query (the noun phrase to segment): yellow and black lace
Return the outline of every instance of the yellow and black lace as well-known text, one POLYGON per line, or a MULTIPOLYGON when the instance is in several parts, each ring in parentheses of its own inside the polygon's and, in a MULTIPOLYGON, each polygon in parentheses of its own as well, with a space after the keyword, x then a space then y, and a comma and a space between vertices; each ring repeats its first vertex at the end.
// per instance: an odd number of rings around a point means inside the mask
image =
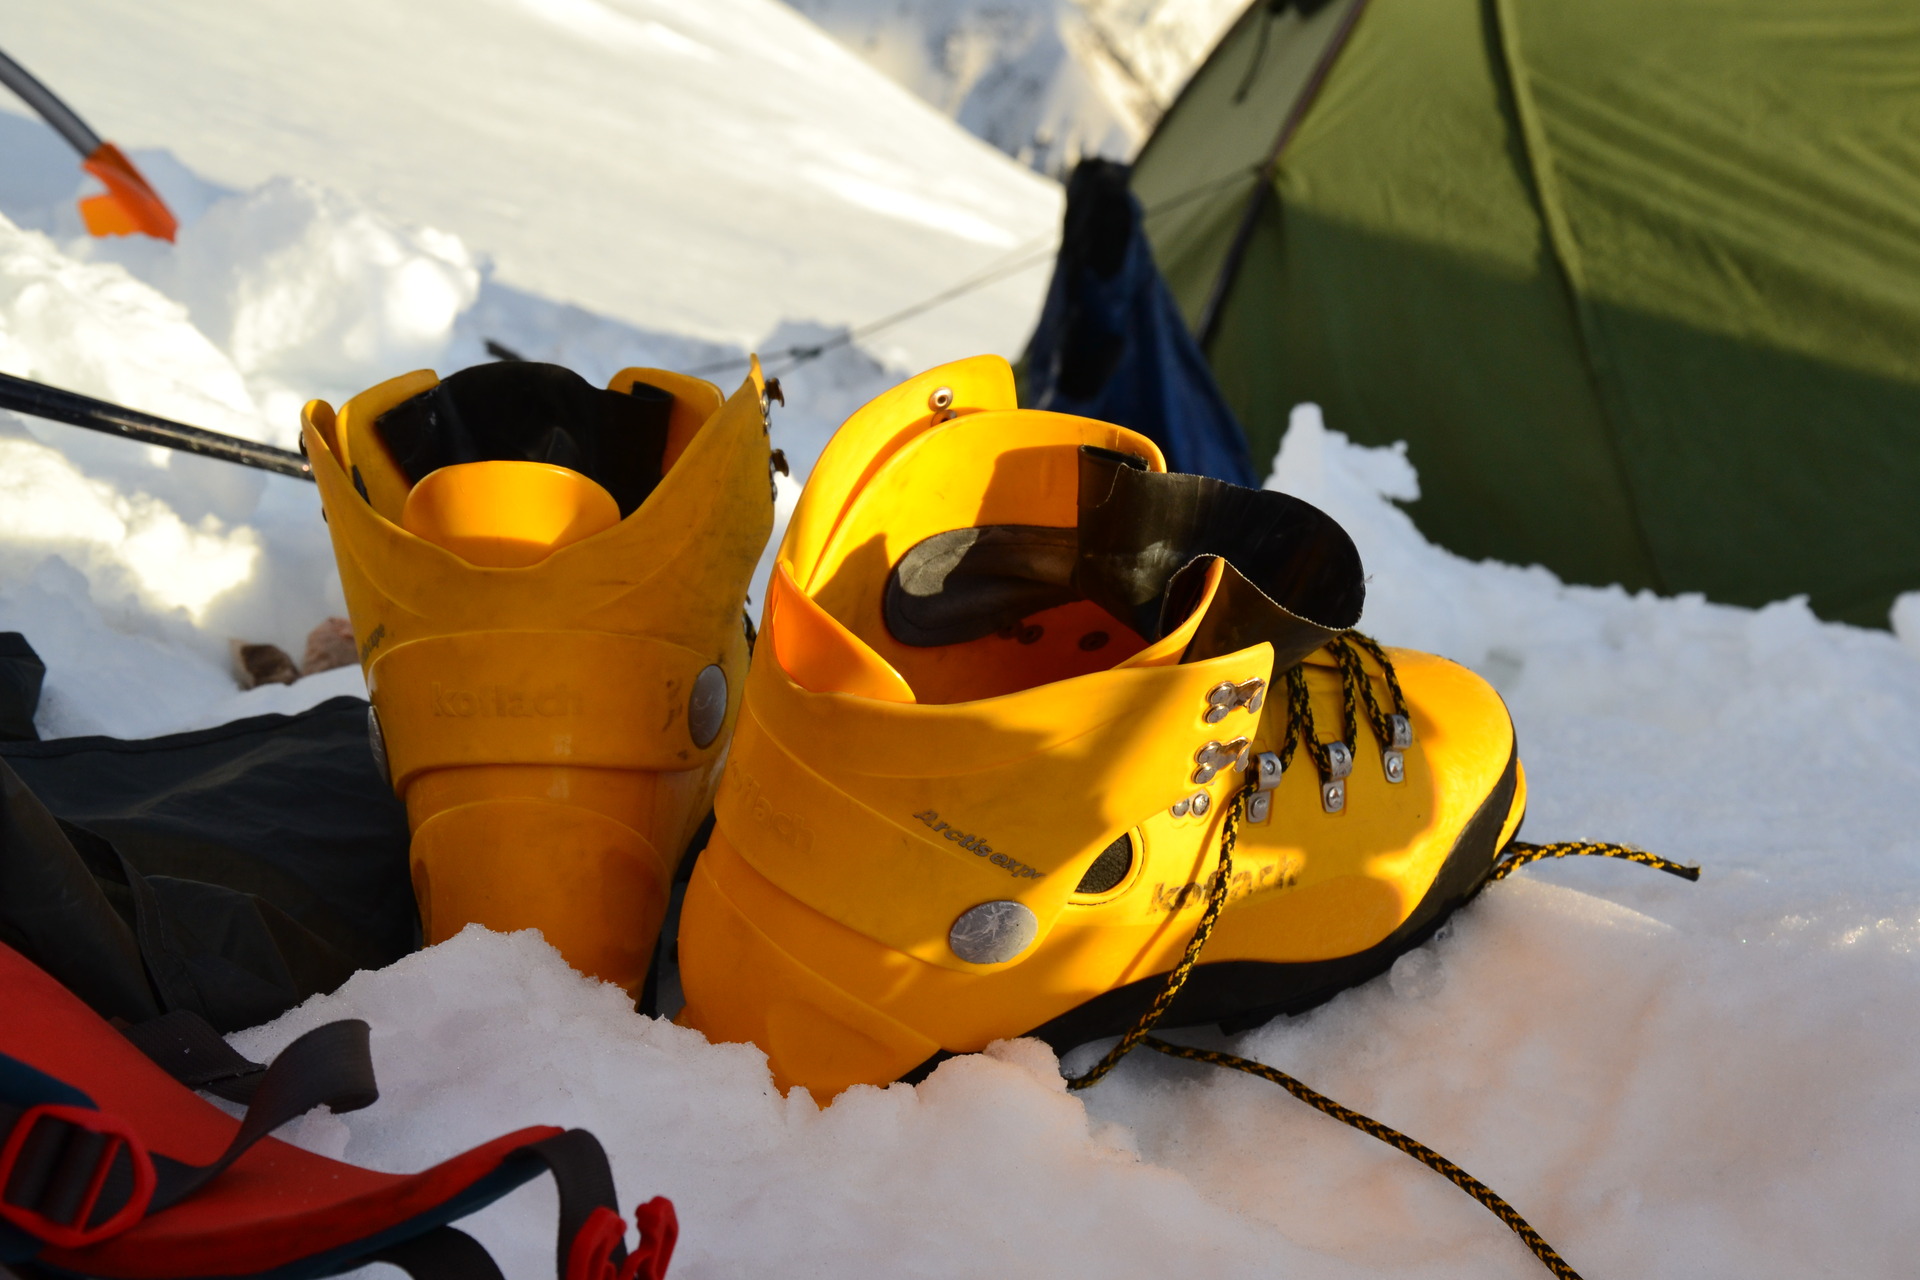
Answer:
MULTIPOLYGON (((1408 1154, 1444 1176, 1499 1217, 1559 1280, 1580 1280, 1579 1275, 1506 1199, 1450 1160, 1411 1137, 1336 1102, 1283 1071, 1234 1054, 1168 1042, 1150 1034, 1168 1010, 1194 968, 1226 902, 1239 821, 1260 780, 1249 767, 1247 784, 1235 795, 1223 820, 1219 861, 1205 910, 1180 960, 1137 1023, 1088 1071, 1068 1081, 1070 1089, 1086 1089, 1101 1080, 1132 1050, 1142 1045, 1168 1055, 1242 1070, 1278 1085, 1305 1103, 1408 1154)), ((1405 702, 1389 655, 1370 638, 1351 631, 1325 646, 1342 677, 1346 737, 1332 745, 1318 741, 1303 672, 1297 665, 1287 672, 1288 727, 1280 748, 1282 771, 1290 764, 1297 743, 1314 759, 1324 786, 1344 775, 1336 748, 1344 748, 1349 762, 1357 740, 1359 711, 1361 707, 1384 753, 1407 739, 1396 731, 1395 718, 1406 716, 1405 702), (1392 705, 1391 711, 1381 705, 1366 671, 1363 654, 1377 665, 1392 705)), ((1484 883, 1501 881, 1522 865, 1544 859, 1577 856, 1611 857, 1639 863, 1692 881, 1699 878, 1699 870, 1629 846, 1594 842, 1566 842, 1538 845, 1513 841, 1502 850, 1484 883)))

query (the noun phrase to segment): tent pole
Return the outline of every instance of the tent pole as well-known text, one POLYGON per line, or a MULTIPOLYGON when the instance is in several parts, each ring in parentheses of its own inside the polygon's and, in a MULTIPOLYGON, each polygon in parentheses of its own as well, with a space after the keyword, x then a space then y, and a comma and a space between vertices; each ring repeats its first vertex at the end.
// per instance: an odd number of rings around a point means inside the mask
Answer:
MULTIPOLYGON (((1270 198, 1282 155, 1325 82, 1338 55, 1342 51, 1367 4, 1367 0, 1354 0, 1317 60, 1305 84, 1289 110, 1260 169, 1237 229, 1195 325, 1196 339, 1203 352, 1209 354, 1223 317, 1225 301, 1270 198)), ((1274 9, 1269 10, 1268 21, 1272 21, 1274 9)))

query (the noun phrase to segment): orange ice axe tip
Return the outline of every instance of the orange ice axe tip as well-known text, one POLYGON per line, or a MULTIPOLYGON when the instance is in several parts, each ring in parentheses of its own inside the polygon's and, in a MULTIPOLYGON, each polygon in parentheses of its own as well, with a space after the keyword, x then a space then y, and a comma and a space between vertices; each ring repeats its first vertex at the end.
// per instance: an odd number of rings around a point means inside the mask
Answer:
POLYGON ((106 185, 105 193, 82 198, 77 207, 89 232, 96 237, 142 233, 172 242, 178 229, 177 220, 145 178, 117 147, 101 139, 77 113, 23 67, 0 50, 0 85, 13 91, 82 157, 82 168, 106 185))
POLYGON ((140 233, 173 242, 179 224, 164 202, 134 165, 111 142, 103 142, 83 160, 82 167, 106 186, 106 193, 82 198, 78 203, 79 212, 90 234, 99 237, 140 233))

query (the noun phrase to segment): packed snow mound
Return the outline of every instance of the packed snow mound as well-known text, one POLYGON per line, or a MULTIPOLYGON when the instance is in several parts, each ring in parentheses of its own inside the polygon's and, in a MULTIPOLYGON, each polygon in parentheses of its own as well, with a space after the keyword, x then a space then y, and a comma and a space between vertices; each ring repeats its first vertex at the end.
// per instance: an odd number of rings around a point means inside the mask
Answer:
POLYGON ((0 211, 0 369, 124 403, 141 403, 148 411, 228 433, 256 437, 259 413, 237 369, 210 339, 191 324, 184 305, 143 284, 118 265, 81 261, 67 255, 47 236, 18 227, 0 211))
MULTIPOLYGON (((204 182, 241 192, 289 175, 356 199, 397 225, 434 227, 490 254, 500 284, 644 328, 744 346, 793 315, 850 325, 896 311, 1057 231, 1059 188, 995 151, 842 47, 778 0, 472 0, 223 1, 182 11, 137 0, 73 0, 8 12, 6 49, 123 148, 165 148, 204 182)), ((1043 263, 887 337, 889 358, 916 367, 987 350, 1016 352, 1030 327, 1047 279, 1043 263)), ((253 250, 270 254, 302 238, 295 199, 286 219, 250 224, 253 250)), ((464 272, 456 255, 415 282, 429 300, 458 297, 464 272)), ((49 201, 56 194, 0 168, 0 194, 49 201)), ((14 142, 42 125, 0 115, 0 155, 14 156, 14 142)), ((163 165, 148 172, 169 203, 195 203, 163 165)))
POLYGON ((1040 172, 1063 177, 1084 156, 1130 159, 1175 94, 1243 5, 1243 0, 787 0, 835 38, 979 137, 1040 172))
POLYGON ((220 202, 181 234, 177 249, 158 270, 171 272, 171 293, 184 301, 197 326, 228 352, 245 376, 283 388, 319 388, 339 394, 363 381, 370 367, 430 367, 446 353, 455 319, 476 301, 481 277, 473 256, 456 236, 431 228, 399 227, 349 199, 304 180, 279 177, 250 193, 220 202))
MULTIPOLYGON (((1052 1053, 1028 1041, 946 1064, 921 1086, 853 1089, 824 1111, 801 1089, 783 1097, 771 1086, 763 1055, 751 1046, 708 1045, 698 1033, 635 1014, 625 993, 571 971, 534 932, 500 936, 472 927, 451 941, 381 972, 359 974, 338 992, 234 1039, 241 1052, 268 1057, 303 1031, 337 1017, 368 1020, 382 1101, 366 1111, 337 1117, 317 1112, 289 1135, 309 1149, 383 1169, 410 1170, 512 1129, 526 1117, 593 1130, 608 1149, 625 1206, 659 1193, 672 1197, 682 1226, 674 1277, 1086 1275, 1228 1274, 1263 1257, 1283 1275, 1313 1256, 1200 1196, 1186 1180, 1138 1159, 1125 1129, 1098 1121, 1065 1088, 1052 1053)), ((483 1241, 508 1276, 540 1276, 552 1267, 554 1204, 551 1188, 529 1186, 461 1227, 483 1241)))
MULTIPOLYGON (((174 169, 176 185, 202 198, 182 202, 183 224, 177 245, 136 237, 99 242, 77 234, 57 210, 27 197, 0 209, 0 369, 201 427, 289 448, 297 441, 299 405, 316 395, 336 399, 409 367, 485 359, 477 342, 454 331, 480 290, 480 272, 459 240, 431 229, 401 227, 346 196, 289 179, 230 194, 174 169), (19 227, 8 215, 39 222, 55 234, 19 227)), ((229 640, 267 641, 298 655, 307 630, 344 607, 312 486, 233 465, 0 412, 0 623, 26 632, 50 667, 43 733, 110 732, 136 736, 194 727, 254 711, 302 706, 339 691, 343 676, 236 701, 229 640), (99 647, 54 643, 54 632, 72 639, 97 624, 119 633, 99 647), (110 709, 143 682, 159 693, 110 709), (105 664, 128 678, 89 680, 105 664)), ((65 159, 66 208, 79 181, 65 159)))

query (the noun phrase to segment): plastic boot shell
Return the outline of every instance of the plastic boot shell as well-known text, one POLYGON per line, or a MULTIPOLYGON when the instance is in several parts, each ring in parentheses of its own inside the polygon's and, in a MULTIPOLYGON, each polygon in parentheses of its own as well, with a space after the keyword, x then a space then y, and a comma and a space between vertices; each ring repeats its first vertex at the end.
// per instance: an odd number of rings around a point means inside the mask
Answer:
MULTIPOLYGON (((1006 362, 984 357, 933 370, 876 399, 843 425, 814 469, 782 544, 713 835, 692 876, 679 939, 687 1022, 717 1040, 753 1041, 768 1053, 777 1082, 829 1096, 851 1085, 914 1078, 943 1055, 1034 1032, 1060 1049, 1125 1030, 1146 1006, 1194 933, 1218 859, 1220 826, 1245 772, 1196 765, 1211 744, 1247 763, 1280 747, 1288 725, 1285 676, 1268 641, 1197 659, 1195 637, 1233 572, 1224 559, 1197 567, 1200 598, 1180 623, 1152 642, 1087 598, 1049 606, 991 634, 943 646, 902 644, 886 623, 888 577, 917 543, 958 528, 1074 529, 1083 445, 1165 466, 1151 441, 1110 424, 1017 408, 1006 362), (1219 687, 1264 682, 1264 704, 1216 715, 1219 687)), ((1271 791, 1264 821, 1242 821, 1226 911, 1166 1025, 1251 1022, 1308 1006, 1385 968, 1476 890, 1521 818, 1525 795, 1509 717, 1494 690, 1464 668, 1433 656, 1393 652, 1414 732, 1402 782, 1388 781, 1381 751, 1362 727, 1342 811, 1326 813, 1314 765, 1303 750, 1271 791)), ((1341 675, 1326 652, 1305 659, 1305 679, 1322 738, 1343 726, 1341 675)))
POLYGON ((321 493, 373 707, 375 747, 413 823, 412 870, 427 942, 440 942, 471 922, 502 930, 536 927, 579 969, 638 992, 650 964, 679 858, 710 806, 742 696, 749 652, 742 619, 746 587, 772 524, 764 392, 758 365, 731 399, 701 380, 660 370, 626 369, 609 384, 617 392, 643 380, 674 395, 657 487, 623 520, 608 491, 578 472, 541 462, 483 461, 440 467, 411 484, 375 428, 383 413, 437 385, 432 372, 406 374, 354 397, 337 412, 318 400, 305 408, 304 439, 321 493))

